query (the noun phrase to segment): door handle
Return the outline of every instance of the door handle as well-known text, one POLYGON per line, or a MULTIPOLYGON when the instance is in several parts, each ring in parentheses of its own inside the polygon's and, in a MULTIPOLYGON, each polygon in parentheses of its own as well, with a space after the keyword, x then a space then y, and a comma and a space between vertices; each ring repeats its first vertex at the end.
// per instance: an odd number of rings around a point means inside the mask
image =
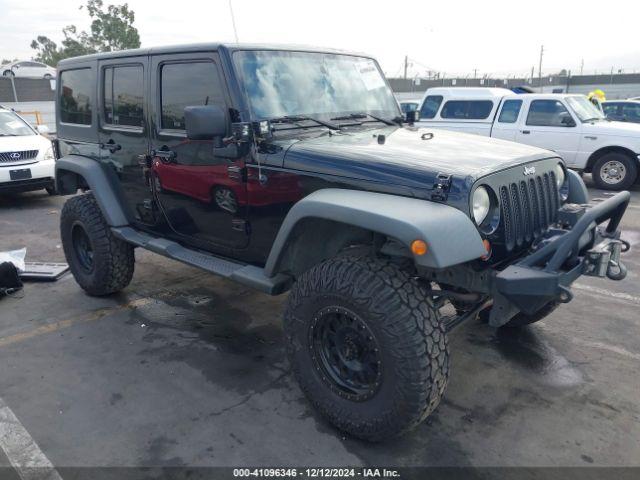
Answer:
POLYGON ((110 151, 110 153, 114 153, 122 149, 122 145, 116 144, 114 140, 110 139, 108 142, 104 143, 100 143, 99 146, 100 149, 105 149, 110 151))
POLYGON ((529 134, 530 134, 530 130, 522 130, 521 133, 526 135, 529 134))

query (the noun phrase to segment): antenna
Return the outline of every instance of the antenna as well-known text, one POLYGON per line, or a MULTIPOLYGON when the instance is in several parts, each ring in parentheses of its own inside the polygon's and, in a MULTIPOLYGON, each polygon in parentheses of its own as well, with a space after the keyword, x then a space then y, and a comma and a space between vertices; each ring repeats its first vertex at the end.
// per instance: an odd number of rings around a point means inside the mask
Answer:
POLYGON ((232 6, 232 0, 228 0, 228 1, 231 17, 234 33, 236 43, 239 43, 236 25, 233 7, 232 6))

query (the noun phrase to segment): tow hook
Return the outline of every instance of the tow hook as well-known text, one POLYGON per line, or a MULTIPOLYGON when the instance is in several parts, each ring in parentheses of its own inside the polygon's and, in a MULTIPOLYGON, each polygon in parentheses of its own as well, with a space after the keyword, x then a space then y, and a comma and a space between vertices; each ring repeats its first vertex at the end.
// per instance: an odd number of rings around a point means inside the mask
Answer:
POLYGON ((603 244, 599 245, 587 252, 586 259, 586 264, 585 275, 601 277, 608 277, 609 279, 618 281, 624 279, 627 274, 627 268, 620 260, 620 255, 623 250, 623 244, 625 248, 624 251, 628 251, 628 244, 620 240, 611 240, 603 244))

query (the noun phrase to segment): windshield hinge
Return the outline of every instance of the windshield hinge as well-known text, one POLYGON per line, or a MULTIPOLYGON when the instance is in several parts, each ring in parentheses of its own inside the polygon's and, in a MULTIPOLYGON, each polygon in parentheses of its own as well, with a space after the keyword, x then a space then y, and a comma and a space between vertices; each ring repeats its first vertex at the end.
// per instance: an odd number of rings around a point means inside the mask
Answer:
POLYGON ((452 177, 450 174, 438 173, 436 180, 434 183, 431 195, 431 200, 446 201, 448 192, 451 185, 451 181, 452 177))

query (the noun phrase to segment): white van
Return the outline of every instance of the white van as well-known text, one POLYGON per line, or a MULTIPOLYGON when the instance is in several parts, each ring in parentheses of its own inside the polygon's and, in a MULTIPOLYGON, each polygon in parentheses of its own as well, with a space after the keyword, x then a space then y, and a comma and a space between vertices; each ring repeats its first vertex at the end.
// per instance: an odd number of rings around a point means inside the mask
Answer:
POLYGON ((591 173, 598 187, 610 190, 621 190, 629 188, 637 179, 640 153, 640 124, 609 121, 584 95, 570 94, 515 94, 511 90, 498 88, 450 88, 440 87, 427 90, 421 104, 417 126, 428 126, 504 139, 552 150, 559 154, 571 168, 591 173))

